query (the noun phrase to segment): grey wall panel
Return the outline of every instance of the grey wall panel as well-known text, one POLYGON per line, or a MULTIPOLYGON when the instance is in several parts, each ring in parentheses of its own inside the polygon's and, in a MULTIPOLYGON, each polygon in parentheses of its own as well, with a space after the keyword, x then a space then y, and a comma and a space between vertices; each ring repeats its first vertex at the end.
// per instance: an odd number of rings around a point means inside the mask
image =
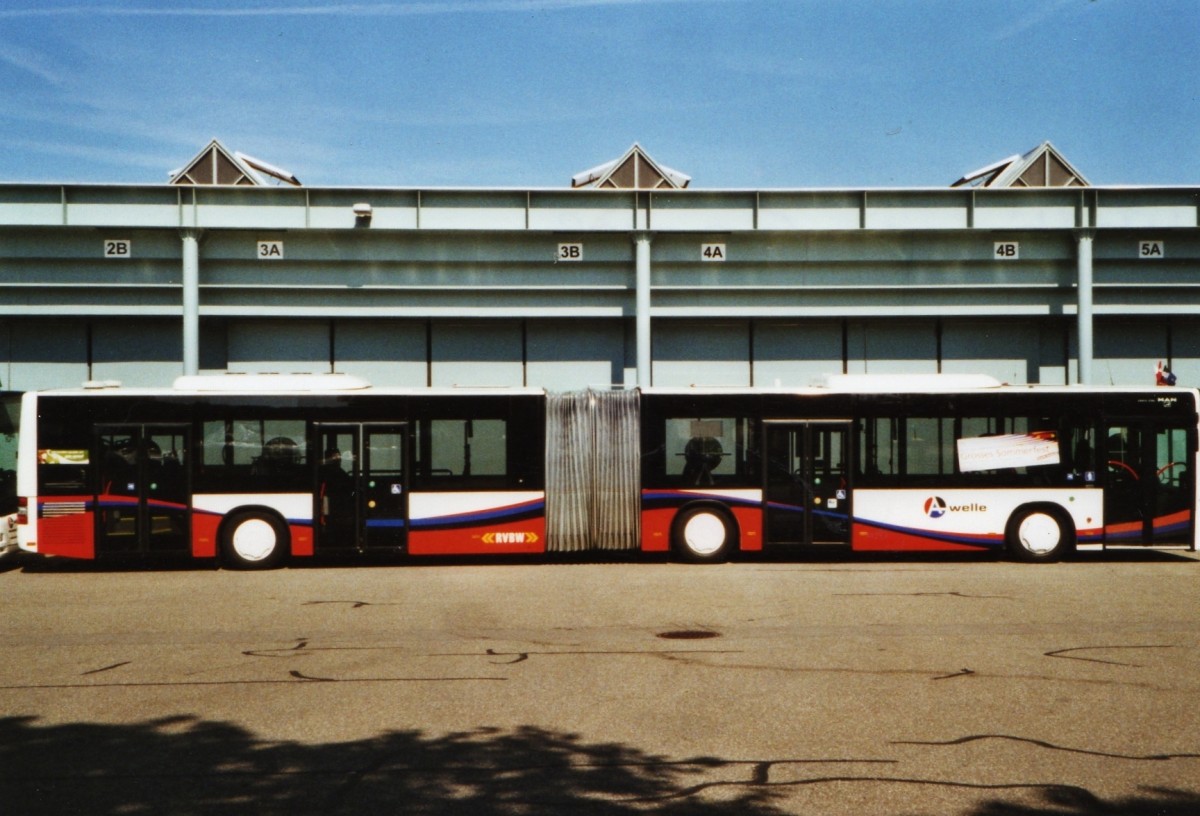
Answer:
POLYGON ((336 322, 334 344, 335 370, 360 377, 377 386, 423 387, 427 384, 428 370, 427 330, 425 321, 357 321, 345 320, 336 322))
POLYGON ((944 321, 942 333, 942 372, 948 374, 987 374, 1005 383, 1024 384, 1037 381, 1040 337, 1036 324, 1031 321, 981 321, 944 321))
POLYGON ((1101 319, 1096 322, 1093 370, 1094 385, 1152 385, 1155 381, 1156 362, 1167 359, 1168 349, 1168 326, 1166 321, 1149 318, 1101 319))
POLYGON ((653 386, 746 386, 750 384, 749 326, 748 322, 686 321, 671 321, 660 320, 652 322, 653 372, 653 386))
POLYGON ((843 330, 841 321, 812 321, 808 322, 757 322, 754 326, 753 352, 754 356, 753 385, 763 387, 804 387, 818 382, 826 375, 843 373, 843 330))
POLYGON ((117 380, 128 386, 163 387, 171 385, 174 379, 182 374, 182 333, 179 321, 156 321, 117 323, 102 321, 94 323, 92 335, 92 380, 117 380))
POLYGON ((479 320, 465 323, 435 323, 432 327, 432 365, 431 377, 433 386, 519 386, 524 384, 522 361, 522 331, 520 322, 479 320))
POLYGON ((847 362, 849 373, 888 374, 931 374, 938 372, 938 351, 935 321, 909 322, 875 321, 849 324, 847 362))
POLYGON ((1171 337, 1172 355, 1170 363, 1171 370, 1176 374, 1178 386, 1200 387, 1200 318, 1175 318, 1171 325, 1171 337))
POLYGON ((9 323, 7 348, 8 354, 7 376, 3 382, 3 388, 17 390, 31 390, 64 387, 77 387, 89 378, 87 359, 87 324, 81 320, 62 319, 46 321, 9 323))
POLYGON ((230 372, 324 373, 330 372, 330 325, 328 321, 272 320, 250 321, 230 321, 228 325, 228 363, 230 372))
POLYGON ((1048 385, 1063 385, 1071 383, 1070 376, 1074 376, 1075 372, 1069 369, 1069 360, 1071 353, 1068 345, 1075 330, 1073 324, 1065 320, 1050 320, 1038 324, 1039 345, 1037 363, 1037 383, 1048 385))
POLYGON ((579 389, 588 387, 601 388, 624 383, 625 335, 623 323, 619 321, 529 321, 526 328, 527 356, 526 377, 527 385, 555 390, 579 389))

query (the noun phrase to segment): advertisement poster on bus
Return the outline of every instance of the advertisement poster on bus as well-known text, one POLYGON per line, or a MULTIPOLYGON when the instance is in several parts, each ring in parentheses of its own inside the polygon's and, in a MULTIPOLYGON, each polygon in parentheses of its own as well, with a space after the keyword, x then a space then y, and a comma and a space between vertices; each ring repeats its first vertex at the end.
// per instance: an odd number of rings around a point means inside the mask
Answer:
POLYGON ((960 471, 965 473, 1024 467, 1034 467, 1060 464, 1060 456, 1057 434, 1051 431, 1024 434, 1011 434, 958 439, 957 446, 960 471))

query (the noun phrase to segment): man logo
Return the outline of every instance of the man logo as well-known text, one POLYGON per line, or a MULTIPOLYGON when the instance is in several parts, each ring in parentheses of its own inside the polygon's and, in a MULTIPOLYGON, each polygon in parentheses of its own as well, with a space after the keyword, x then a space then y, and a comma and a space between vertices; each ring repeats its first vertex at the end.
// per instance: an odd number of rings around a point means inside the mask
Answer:
POLYGON ((947 511, 947 506, 944 500, 939 497, 934 496, 927 499, 924 504, 924 510, 927 516, 933 519, 941 518, 947 511))

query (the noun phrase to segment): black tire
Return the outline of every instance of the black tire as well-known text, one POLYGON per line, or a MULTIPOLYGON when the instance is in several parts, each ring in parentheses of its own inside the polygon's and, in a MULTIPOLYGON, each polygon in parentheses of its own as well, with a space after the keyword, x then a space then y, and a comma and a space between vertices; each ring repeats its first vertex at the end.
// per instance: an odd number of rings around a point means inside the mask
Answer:
POLYGON ((1073 550, 1075 543, 1075 530, 1070 520, 1061 509, 1049 506, 1032 506, 1018 509, 1010 519, 1006 531, 1006 541, 1010 554, 1017 560, 1032 563, 1048 563, 1058 561, 1073 550))
POLYGON ((695 563, 717 563, 725 561, 736 544, 737 534, 733 521, 723 509, 711 506, 699 506, 683 510, 675 518, 672 529, 672 544, 677 555, 683 560, 695 563))
POLYGON ((223 565, 233 569, 252 570, 273 568, 282 564, 290 549, 290 534, 286 525, 276 516, 270 513, 257 511, 243 511, 232 515, 223 523, 221 535, 223 565))

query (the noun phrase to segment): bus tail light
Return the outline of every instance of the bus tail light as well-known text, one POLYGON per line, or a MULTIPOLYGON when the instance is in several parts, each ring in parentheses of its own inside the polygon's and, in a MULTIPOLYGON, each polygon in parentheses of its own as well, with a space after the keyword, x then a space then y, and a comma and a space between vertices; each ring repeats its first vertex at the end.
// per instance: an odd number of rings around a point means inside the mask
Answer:
POLYGON ((17 524, 22 525, 28 524, 29 517, 28 498, 26 497, 18 497, 17 524))

